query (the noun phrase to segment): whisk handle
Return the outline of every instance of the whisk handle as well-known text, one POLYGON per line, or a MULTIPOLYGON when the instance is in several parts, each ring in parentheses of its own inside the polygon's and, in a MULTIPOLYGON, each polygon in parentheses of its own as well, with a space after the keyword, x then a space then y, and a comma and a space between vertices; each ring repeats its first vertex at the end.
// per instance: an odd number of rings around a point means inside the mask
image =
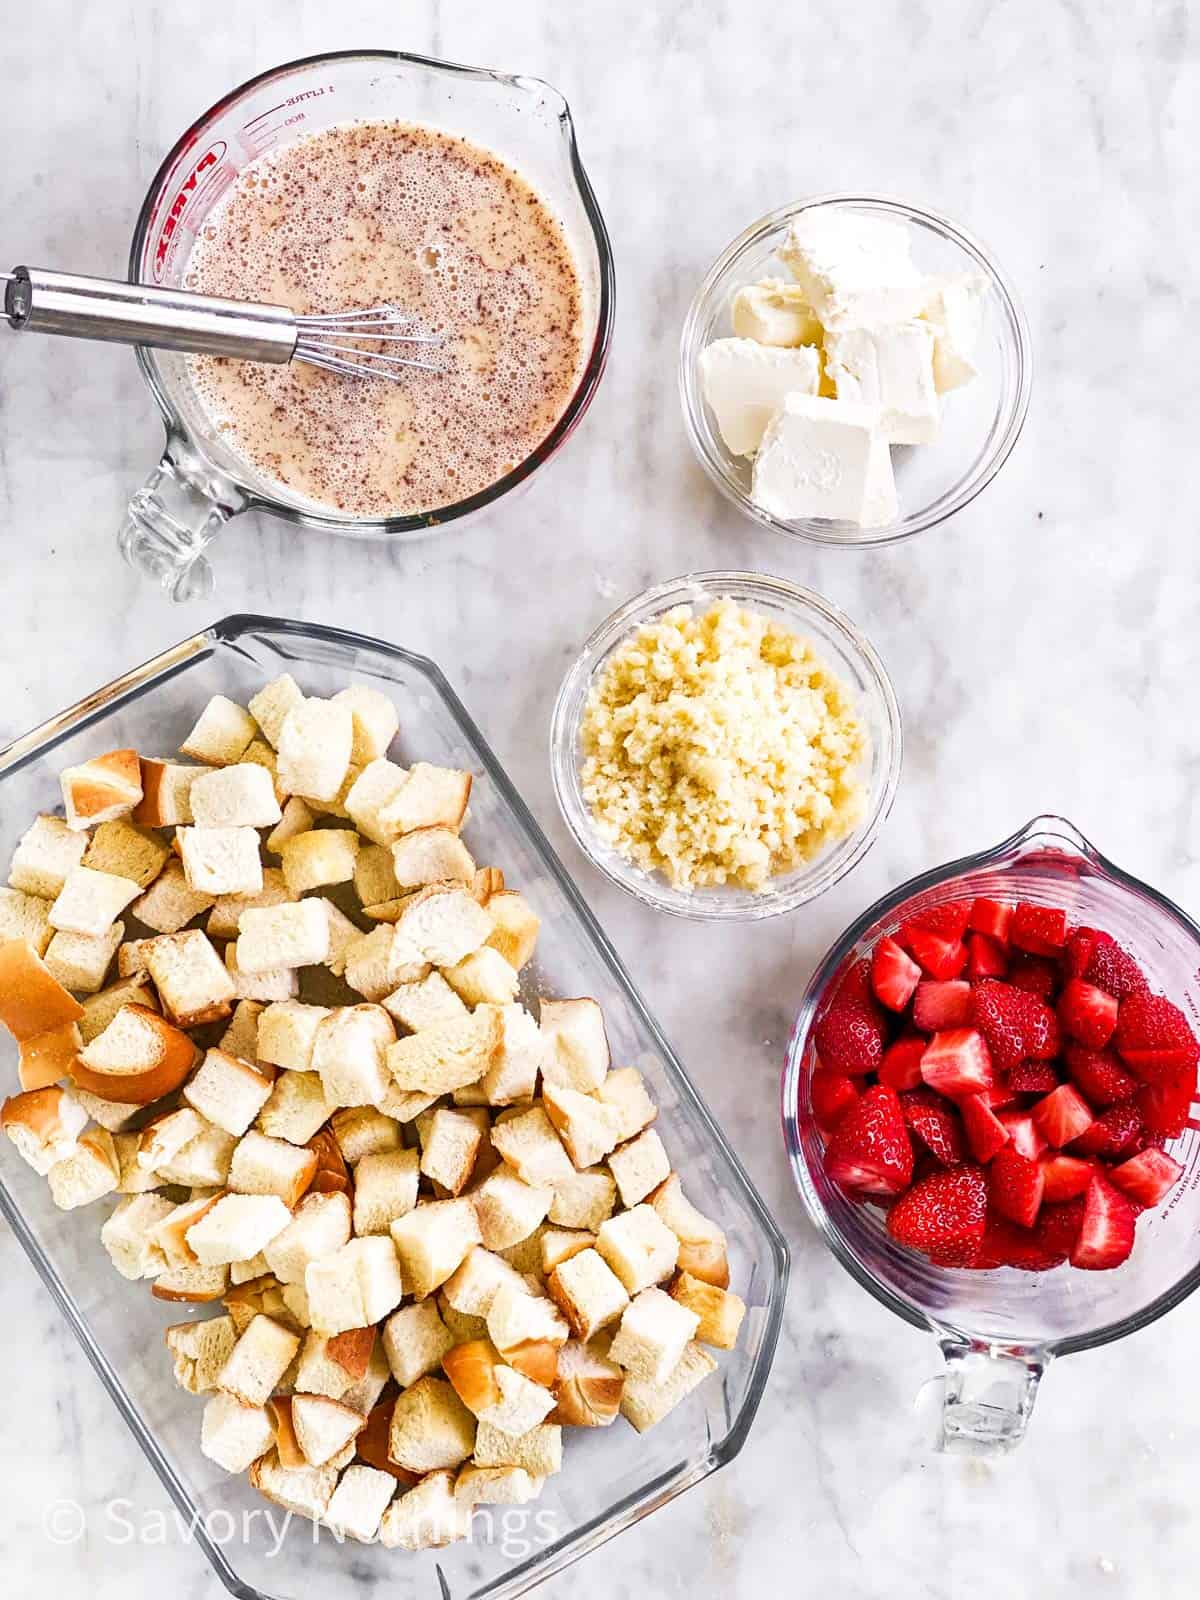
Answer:
POLYGON ((90 339, 281 364, 291 359, 297 342, 297 320, 289 308, 248 303, 182 291, 17 265, 6 277, 4 311, 12 328, 90 339))

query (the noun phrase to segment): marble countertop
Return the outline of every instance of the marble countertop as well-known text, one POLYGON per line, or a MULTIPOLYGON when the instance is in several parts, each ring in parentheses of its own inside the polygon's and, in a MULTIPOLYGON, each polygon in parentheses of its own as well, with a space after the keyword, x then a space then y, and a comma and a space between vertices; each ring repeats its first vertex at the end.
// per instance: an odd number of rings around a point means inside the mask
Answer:
MULTIPOLYGON (((113 538, 127 497, 156 457, 158 418, 127 351, 29 339, 4 343, 0 367, 0 487, 8 601, 0 742, 223 613, 250 609, 350 626, 425 651, 443 666, 575 874, 790 1239, 794 1263, 786 1326, 763 1412, 740 1459, 544 1591, 578 1598, 834 1592, 848 1600, 1185 1595, 1194 1585, 1200 1443, 1190 1386, 1200 1334, 1200 1298, 1128 1341, 1059 1363, 1047 1376, 1025 1446, 994 1466, 931 1455, 912 1402, 941 1361, 934 1346, 861 1293, 819 1245, 791 1185, 777 1127, 777 1072, 795 1006, 813 964, 849 919, 884 889, 921 868, 999 839, 1036 812, 1063 812, 1120 864, 1200 909, 1197 550, 1191 505, 1200 371, 1185 342, 1200 235, 1193 173, 1200 128, 1200 46, 1187 3, 963 0, 956 8, 865 0, 563 6, 544 0, 419 0, 385 9, 367 0, 277 0, 212 10, 145 0, 46 0, 24 11, 0 67, 4 207, 12 256, 87 272, 120 272, 143 189, 180 128, 233 84, 288 57, 356 44, 402 48, 541 75, 565 91, 618 257, 618 320, 608 376, 573 445, 532 491, 466 532, 395 548, 341 543, 247 516, 216 547, 217 598, 173 609, 119 563, 113 538), (897 549, 856 554, 793 546, 738 519, 688 455, 674 392, 675 340, 694 285, 717 251, 753 217, 802 193, 858 188, 907 196, 959 219, 987 240, 1024 295, 1037 352, 1033 404, 1024 438, 995 485, 953 523, 897 549), (552 799, 544 742, 554 692, 581 639, 613 606, 651 582, 715 565, 760 568, 815 586, 870 635, 893 675, 908 730, 900 797, 876 847, 855 873, 817 904, 789 918, 733 931, 663 923, 599 879, 570 843, 552 799)), ((13 1239, 0 1237, 8 1316, 0 1319, 0 1369, 8 1375, 0 1451, 6 1493, 0 1560, 11 1596, 210 1597, 221 1591, 200 1554, 171 1532, 118 1543, 97 1531, 98 1508, 117 1495, 165 1512, 166 1497, 13 1239), (60 1543, 45 1528, 47 1506, 78 1501, 92 1529, 60 1543)))

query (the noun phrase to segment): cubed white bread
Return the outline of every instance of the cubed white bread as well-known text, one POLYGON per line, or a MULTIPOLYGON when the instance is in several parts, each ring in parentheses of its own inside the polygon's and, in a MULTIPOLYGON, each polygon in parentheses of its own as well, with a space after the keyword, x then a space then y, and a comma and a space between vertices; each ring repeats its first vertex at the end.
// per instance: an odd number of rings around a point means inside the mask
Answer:
POLYGON ((60 930, 55 933, 46 950, 44 959, 47 969, 63 986, 80 994, 93 995, 102 988, 115 954, 124 936, 125 924, 118 921, 98 936, 60 930))
POLYGON ((285 1227, 263 1246, 263 1253, 268 1267, 281 1284, 305 1284, 307 1265, 339 1251, 351 1238, 351 1207, 349 1198, 343 1193, 335 1191, 326 1193, 314 1192, 306 1195, 285 1227))
POLYGON ((486 1322, 482 1319, 455 1310, 445 1299, 445 1289, 438 1291, 436 1298, 440 1314, 446 1325, 453 1335, 456 1345, 481 1339, 486 1341, 486 1322))
POLYGON ((329 955, 329 922, 322 900, 302 900, 244 911, 241 915, 237 943, 237 962, 239 970, 246 973, 255 973, 322 964, 329 955))
POLYGON ((311 1330, 305 1335, 295 1374, 295 1385, 298 1392, 317 1393, 344 1400, 349 1390, 367 1374, 376 1342, 376 1330, 372 1327, 364 1327, 333 1335, 324 1335, 311 1330))
POLYGON ((393 1221, 411 1212, 417 1205, 419 1181, 418 1151, 409 1149, 395 1149, 362 1156, 354 1171, 353 1227, 356 1235, 388 1234, 393 1221))
POLYGON ((187 1230, 186 1239, 197 1260, 206 1265, 228 1264, 248 1258, 262 1251, 291 1222, 291 1212, 276 1195, 229 1194, 222 1197, 195 1223, 187 1230))
POLYGON ((683 1271, 678 1274, 669 1291, 672 1298, 697 1317, 698 1323, 693 1337, 699 1342, 720 1349, 731 1349, 735 1347, 746 1309, 744 1301, 737 1295, 683 1271))
MULTIPOLYGON (((246 1063, 255 1063, 260 1059, 258 1053, 258 1026, 264 1007, 263 1003, 243 1000, 236 1005, 231 1019, 220 1038, 220 1048, 246 1063)), ((267 1071, 263 1076, 272 1077, 267 1071)))
POLYGON ((584 1093, 591 1093, 598 1089, 610 1067, 610 1052, 601 1008, 593 998, 558 1000, 543 999, 540 1003, 540 1023, 547 1050, 544 1071, 547 1081, 584 1093))
POLYGON ((132 881, 143 891, 163 870, 169 854, 169 847, 159 836, 124 819, 99 824, 92 834, 82 860, 84 866, 132 881))
POLYGON ((395 1029, 388 1014, 379 1006, 364 1004, 332 1010, 318 1027, 314 1040, 312 1067, 321 1077, 327 1100, 337 1106, 370 1105, 380 1101, 391 1085, 385 1057, 395 1038, 395 1029))
POLYGON ((331 1120, 331 1127, 341 1153, 347 1164, 353 1166, 367 1155, 398 1149, 402 1143, 400 1125, 371 1106, 356 1106, 339 1109, 331 1120))
POLYGON ((508 1248, 528 1236, 545 1220, 554 1196, 554 1189, 526 1184, 509 1166, 501 1165, 487 1177, 471 1197, 478 1218, 482 1243, 490 1250, 496 1251, 508 1248))
POLYGON ((66 1023, 18 1042, 18 1079, 22 1090, 31 1090, 49 1086, 59 1081, 73 1071, 75 1058, 82 1047, 82 1037, 78 1023, 66 1023))
POLYGON ((418 949, 422 957, 440 968, 452 968, 483 944, 492 927, 489 911, 481 907, 466 888, 455 884, 437 884, 423 888, 407 900, 396 924, 398 931, 418 949))
MULTIPOLYGON (((372 1349, 366 1372, 347 1389, 341 1398, 361 1414, 366 1415, 371 1411, 391 1380, 390 1370, 380 1342, 377 1339, 372 1349)), ((350 1334, 338 1336, 347 1339, 350 1334)))
POLYGON ((542 1267, 542 1238, 547 1230, 547 1224, 542 1223, 525 1238, 499 1252, 502 1257, 522 1278, 526 1285, 527 1292, 541 1294, 544 1289, 544 1273, 542 1267))
POLYGON ((621 1413, 640 1434, 660 1421, 689 1393, 716 1368, 716 1361, 697 1344, 689 1344, 680 1361, 664 1382, 650 1382, 628 1375, 625 1383, 621 1403, 621 1413))
POLYGON ((527 1293, 527 1287, 520 1273, 500 1256, 480 1245, 476 1245, 468 1251, 461 1264, 446 1282, 443 1291, 447 1305, 463 1314, 481 1319, 486 1331, 486 1318, 496 1295, 503 1289, 515 1293, 527 1293))
POLYGON ((0 1124, 22 1158, 40 1175, 46 1175, 56 1163, 73 1152, 88 1123, 88 1114, 71 1091, 52 1085, 22 1092, 5 1100, 0 1111, 0 1124))
MULTIPOLYGON (((262 738, 255 738, 243 754, 240 765, 248 765, 260 768, 268 775, 271 785, 272 793, 278 807, 282 808, 289 796, 278 776, 278 762, 276 753, 270 744, 262 738)), ((282 811, 275 824, 282 818, 282 811)))
POLYGON ((68 827, 80 830, 128 815, 142 798, 140 763, 135 750, 121 749, 99 756, 79 765, 62 769, 60 780, 68 827))
POLYGON ((11 861, 7 882, 13 889, 51 901, 60 893, 70 872, 81 864, 89 842, 86 834, 72 829, 59 817, 39 814, 21 838, 11 861))
POLYGON ((260 1252, 254 1256, 238 1262, 230 1263, 230 1280, 232 1285, 236 1286, 250 1282, 257 1278, 269 1275, 270 1271, 264 1253, 260 1252))
POLYGON ((541 1480, 532 1476, 521 1467, 479 1467, 469 1463, 460 1469, 455 1480, 454 1491, 456 1499, 470 1507, 478 1504, 501 1505, 523 1505, 537 1498, 543 1489, 541 1480))
POLYGON ((259 1060, 299 1073, 310 1073, 314 1041, 319 1026, 329 1014, 328 1008, 303 1003, 297 1000, 287 1000, 267 1005, 259 1015, 257 1027, 257 1051, 259 1060))
POLYGON ((324 1523, 341 1536, 348 1536, 364 1543, 373 1543, 378 1538, 381 1520, 391 1501, 396 1488, 396 1479, 386 1472, 358 1463, 345 1468, 324 1514, 324 1523))
POLYGON ((727 1288, 730 1281, 725 1234, 719 1225, 699 1211, 685 1196, 678 1174, 673 1174, 650 1195, 649 1201, 658 1216, 679 1240, 678 1269, 719 1288, 727 1288))
POLYGON ((343 1403, 326 1396, 296 1393, 292 1399, 291 1420, 300 1449, 310 1465, 323 1466, 338 1455, 363 1427, 365 1418, 343 1403))
POLYGON ((493 896, 504 891, 505 885, 504 874, 499 868, 488 866, 477 868, 471 887, 474 898, 482 905, 487 906, 493 896))
POLYGON ((208 1267, 193 1262, 173 1266, 153 1280, 150 1291, 154 1298, 170 1302, 209 1303, 220 1299, 227 1292, 229 1281, 229 1270, 227 1266, 208 1267))
POLYGON ((606 1220, 598 1230, 597 1249, 631 1295, 663 1280, 675 1270, 680 1242, 650 1205, 641 1204, 606 1220))
POLYGON ((93 936, 105 934, 120 914, 139 895, 138 885, 130 880, 80 865, 68 874, 62 890, 50 906, 49 923, 52 928, 93 936))
POLYGON ((215 897, 228 894, 255 895, 261 891, 263 883, 258 834, 255 829, 238 827, 202 828, 191 826, 179 828, 176 834, 187 884, 192 890, 215 897))
POLYGON ((390 925, 382 925, 358 937, 346 952, 345 978, 348 986, 371 1001, 380 1002, 403 984, 420 980, 430 974, 430 965, 419 952, 390 925))
POLYGON ((390 1236, 400 1259, 408 1292, 416 1299, 422 1299, 441 1286, 457 1269, 472 1246, 483 1242, 475 1210, 469 1199, 454 1199, 421 1205, 394 1220, 390 1226, 390 1236))
POLYGON ((511 1367, 502 1363, 494 1373, 500 1393, 499 1400, 479 1413, 480 1420, 511 1436, 521 1437, 540 1424, 554 1408, 555 1402, 552 1392, 511 1367))
POLYGON ((406 1389, 422 1377, 438 1370, 446 1353, 455 1345, 455 1339, 442 1320, 435 1300, 431 1297, 418 1303, 400 1308, 389 1317, 383 1328, 383 1347, 391 1372, 401 1389, 406 1389))
POLYGON ((194 1067, 198 1053, 190 1037, 149 1008, 133 1002, 122 1007, 104 1029, 81 1050, 72 1071, 79 1086, 106 1099, 131 1104, 147 1104, 178 1088, 194 1067))
POLYGON ((494 1106, 514 1105, 533 1096, 544 1059, 544 1044, 538 1025, 530 1014, 518 1003, 495 1007, 501 1022, 501 1047, 480 1083, 488 1103, 494 1106))
POLYGON ((314 698, 294 704, 287 712, 279 728, 277 742, 279 778, 289 793, 310 800, 326 802, 334 799, 341 788, 351 761, 353 745, 353 716, 346 704, 314 698))
POLYGON ((348 822, 349 815, 345 807, 345 802, 360 772, 360 768, 351 763, 336 795, 328 801, 320 801, 314 798, 309 798, 308 803, 311 809, 319 815, 332 816, 348 822))
POLYGON ((332 697, 334 703, 345 705, 350 709, 353 725, 351 761, 361 767, 384 756, 398 730, 399 720, 394 703, 382 692, 364 684, 354 683, 332 697))
POLYGON ((512 1436, 488 1423, 482 1422, 477 1426, 473 1464, 482 1467, 519 1466, 535 1477, 543 1478, 562 1470, 562 1429, 556 1424, 543 1422, 520 1437, 512 1436))
POLYGON ((216 1388, 217 1377, 232 1351, 236 1340, 232 1318, 224 1314, 213 1317, 171 1325, 165 1331, 164 1337, 172 1356, 175 1380, 181 1388, 192 1394, 209 1393, 216 1388))
POLYGON ((539 1268, 543 1278, 562 1262, 588 1248, 595 1248, 596 1234, 586 1229, 565 1229, 554 1227, 544 1227, 538 1232, 539 1268))
POLYGON ((362 935, 362 930, 327 897, 318 897, 317 902, 324 907, 328 926, 328 951, 324 963, 334 975, 340 977, 344 975, 349 951, 362 935))
POLYGON ((554 1421, 574 1426, 608 1426, 618 1413, 625 1380, 625 1372, 601 1349, 602 1340, 592 1345, 570 1340, 559 1352, 554 1421))
POLYGON ((150 985, 148 971, 128 978, 122 978, 87 998, 83 1004, 83 1013, 78 1024, 82 1044, 87 1045, 102 1032, 125 1005, 134 1003, 153 1010, 159 1009, 157 998, 150 985))
POLYGON ((237 960, 237 941, 225 945, 225 967, 234 985, 236 998, 240 1000, 253 1000, 265 1004, 275 1003, 296 997, 299 991, 298 968, 273 969, 258 973, 245 973, 239 966, 237 960))
POLYGON ((378 1108, 385 1114, 402 1124, 408 1124, 437 1101, 440 1096, 402 1090, 392 1084, 378 1103, 378 1108))
POLYGON ((598 1098, 546 1080, 543 1084, 543 1103, 546 1115, 575 1167, 580 1170, 592 1167, 605 1158, 615 1147, 619 1141, 620 1121, 618 1113, 598 1098))
POLYGON ((307 1143, 327 1121, 333 1109, 326 1096, 319 1074, 309 1071, 284 1070, 276 1080, 268 1099, 258 1117, 257 1127, 263 1134, 299 1145, 307 1143))
POLYGON ((279 855, 286 842, 312 830, 315 820, 315 814, 309 805, 299 797, 291 796, 283 804, 280 821, 267 837, 264 848, 273 855, 279 855))
POLYGON ((305 1273, 305 1285, 313 1327, 319 1332, 333 1334, 376 1324, 399 1304, 404 1291, 401 1263, 391 1239, 386 1236, 372 1236, 352 1240, 330 1255, 310 1263, 305 1273))
POLYGON ((515 1109, 496 1121, 491 1136, 493 1146, 502 1158, 526 1183, 536 1187, 552 1188, 556 1183, 570 1178, 573 1170, 570 1158, 544 1109, 539 1104, 524 1110, 515 1109))
POLYGON ((475 1419, 460 1399, 451 1384, 443 1379, 427 1376, 419 1379, 398 1396, 393 1413, 389 1441, 389 1454, 392 1460, 409 1471, 422 1474, 460 1465, 471 1456, 475 1444, 476 1428, 475 1419))
POLYGON ((649 1384, 665 1384, 682 1358, 685 1349, 696 1333, 700 1320, 698 1315, 657 1287, 643 1289, 634 1297, 624 1312, 610 1348, 610 1358, 623 1367, 631 1377, 649 1384))
POLYGON ((287 1141, 267 1136, 252 1128, 238 1141, 234 1149, 228 1176, 229 1188, 238 1193, 256 1195, 276 1195, 290 1208, 294 1208, 308 1188, 316 1171, 317 1157, 311 1149, 293 1145, 287 1141))
POLYGON ((653 1128, 648 1128, 632 1140, 614 1150, 609 1156, 608 1165, 616 1181, 623 1206, 632 1208, 644 1200, 670 1176, 671 1169, 669 1160, 659 1135, 653 1128))
POLYGON ((382 998, 382 1003, 395 1020, 411 1033, 417 1033, 438 1023, 466 1016, 467 1007, 439 972, 430 972, 418 981, 403 983, 382 998))
POLYGON ((617 1125, 618 1143, 626 1143, 657 1118, 657 1109, 646 1088, 641 1074, 636 1068, 628 1067, 610 1071, 596 1091, 596 1098, 614 1113, 617 1125))
POLYGON ((248 1481, 257 1492, 291 1514, 302 1516, 316 1523, 322 1517, 336 1488, 338 1469, 333 1463, 318 1468, 309 1466, 288 1468, 283 1465, 276 1450, 272 1449, 262 1455, 248 1469, 248 1481))
POLYGON ((485 944, 495 949, 519 972, 533 956, 541 921, 521 893, 502 889, 489 895, 485 901, 492 925, 485 944))
POLYGON ((158 828, 191 824, 190 788, 193 783, 207 768, 152 758, 141 758, 140 767, 143 796, 132 812, 132 820, 142 826, 158 828))
POLYGON ((359 836, 351 829, 330 827, 310 830, 283 841, 279 849, 285 879, 291 892, 299 896, 309 890, 351 881, 359 846, 359 836))
POLYGON ((206 1124, 202 1132, 185 1144, 174 1157, 156 1170, 162 1182, 201 1188, 213 1188, 226 1184, 236 1143, 235 1138, 214 1125, 206 1124))
POLYGON ((39 957, 46 951, 54 931, 49 921, 49 913, 54 902, 10 888, 0 888, 0 943, 22 941, 39 957))
POLYGON ((282 905, 295 899, 288 889, 281 868, 264 867, 262 889, 255 895, 221 895, 213 905, 205 928, 210 938, 228 940, 238 937, 241 916, 245 911, 282 905))
POLYGON ((555 1303, 544 1295, 530 1293, 523 1280, 520 1289, 508 1282, 499 1286, 486 1312, 488 1335, 498 1351, 507 1361, 509 1352, 529 1343, 542 1342, 557 1346, 566 1343, 570 1329, 555 1303))
POLYGON ((231 1393, 215 1393, 207 1400, 202 1416, 200 1449, 205 1456, 229 1473, 243 1473, 270 1448, 274 1435, 272 1424, 265 1407, 244 1405, 231 1393))
POLYGON ((597 1250, 589 1249, 580 1252, 560 1264, 547 1277, 547 1290, 559 1307, 577 1338, 586 1343, 600 1330, 621 1317, 629 1301, 629 1296, 621 1281, 597 1250))
POLYGON ((190 1028, 229 1016, 233 1009, 236 986, 207 935, 199 930, 186 930, 174 935, 161 937, 151 942, 146 954, 147 967, 167 1018, 181 1027, 190 1028))
POLYGON ((168 1266, 165 1255, 153 1238, 153 1228, 174 1210, 172 1202, 154 1192, 127 1196, 101 1227, 100 1238, 117 1271, 128 1280, 154 1277, 168 1266))
POLYGON ((455 830, 460 828, 465 816, 472 783, 471 773, 417 762, 409 769, 405 781, 382 809, 381 822, 385 828, 395 830, 394 837, 425 827, 443 826, 455 830))
POLYGON ((213 894, 193 888, 188 882, 182 861, 172 858, 166 865, 162 873, 131 907, 131 915, 160 935, 176 934, 190 922, 213 906, 213 894))
POLYGON ((249 1129, 272 1092, 272 1083, 251 1066, 220 1049, 209 1049, 200 1067, 183 1089, 183 1098, 206 1119, 229 1134, 241 1137, 249 1129))
POLYGON ((471 1505, 465 1500, 459 1501, 454 1494, 454 1475, 447 1470, 428 1474, 413 1488, 395 1498, 382 1516, 379 1532, 380 1543, 387 1549, 399 1548, 414 1552, 442 1548, 469 1537, 471 1529, 471 1505))
POLYGON ((146 1173, 138 1165, 136 1159, 137 1147, 140 1140, 140 1131, 131 1131, 130 1124, 140 1115, 143 1108, 105 1100, 76 1087, 74 1094, 80 1105, 90 1118, 113 1134, 120 1164, 119 1191, 123 1193, 145 1192, 158 1186, 156 1175, 146 1173))
POLYGON ((490 1067, 502 1044, 502 1022, 494 1011, 484 1010, 434 1025, 392 1044, 387 1051, 387 1067, 397 1087, 403 1090, 434 1094, 442 1094, 478 1081, 490 1067))
POLYGON ((483 946, 470 954, 455 966, 445 970, 444 977, 452 989, 471 1007, 484 1003, 505 1006, 515 1001, 519 986, 519 975, 498 952, 490 947, 483 946))
POLYGON ((269 1316, 255 1315, 238 1340, 217 1377, 218 1388, 234 1396, 245 1405, 263 1405, 271 1395, 299 1349, 301 1340, 297 1333, 269 1316))
POLYGON ((211 766, 226 766, 237 763, 258 731, 256 722, 247 710, 224 696, 218 695, 210 699, 190 733, 180 748, 180 753, 211 766))
POLYGON ((476 1160, 483 1142, 483 1137, 477 1122, 463 1112, 446 1108, 434 1110, 431 1130, 424 1144, 420 1165, 421 1172, 452 1195, 460 1194, 472 1177, 476 1160))
POLYGON ((354 886, 360 905, 371 905, 399 897, 400 889, 394 874, 391 851, 387 846, 368 842, 361 845, 355 864, 354 886))
POLYGON ((284 722, 289 712, 304 702, 304 695, 291 674, 283 673, 265 685, 248 703, 249 712, 265 738, 273 747, 277 747, 284 722))
POLYGON ((437 883, 456 882, 472 886, 476 870, 475 862, 455 830, 445 827, 426 827, 405 834, 392 844, 392 864, 395 881, 401 889, 414 889, 437 883))
MULTIPOLYGON (((390 846, 402 831, 397 823, 384 821, 385 810, 395 802, 406 783, 408 775, 405 769, 383 758, 379 758, 365 764, 345 800, 347 813, 361 834, 379 846, 390 846)), ((374 902, 363 898, 363 904, 374 902)))
POLYGON ((115 1190, 121 1174, 111 1134, 105 1129, 96 1127, 82 1134, 73 1148, 50 1167, 47 1178, 53 1201, 60 1209, 68 1210, 94 1201, 115 1190))

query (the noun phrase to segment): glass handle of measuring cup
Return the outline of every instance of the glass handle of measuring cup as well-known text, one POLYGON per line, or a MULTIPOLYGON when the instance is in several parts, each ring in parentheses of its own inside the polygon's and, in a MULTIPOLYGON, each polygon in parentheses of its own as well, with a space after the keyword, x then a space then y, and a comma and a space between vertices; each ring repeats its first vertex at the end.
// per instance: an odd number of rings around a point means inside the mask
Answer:
POLYGON ((1048 1358, 1045 1351, 977 1344, 946 1337, 940 1343, 946 1366, 942 1384, 939 1448, 945 1451, 978 1455, 1004 1454, 1022 1440, 1048 1358))
POLYGON ((227 521, 247 505, 246 496, 204 460, 181 434, 169 433, 162 458, 140 489, 132 497, 117 538, 121 551, 128 564, 156 581, 176 601, 204 599, 213 592, 213 574, 205 551, 227 521))

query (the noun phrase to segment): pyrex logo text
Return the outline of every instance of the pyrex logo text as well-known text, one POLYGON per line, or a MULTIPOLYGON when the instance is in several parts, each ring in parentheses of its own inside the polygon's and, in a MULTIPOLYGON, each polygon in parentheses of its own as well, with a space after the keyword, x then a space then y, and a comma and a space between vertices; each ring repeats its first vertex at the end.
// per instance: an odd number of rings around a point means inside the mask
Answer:
POLYGON ((218 141, 205 151, 194 165, 175 196, 161 229, 155 248, 153 271, 155 281, 160 282, 163 276, 172 238, 183 214, 194 197, 201 177, 204 173, 216 167, 228 148, 224 141, 218 141))

